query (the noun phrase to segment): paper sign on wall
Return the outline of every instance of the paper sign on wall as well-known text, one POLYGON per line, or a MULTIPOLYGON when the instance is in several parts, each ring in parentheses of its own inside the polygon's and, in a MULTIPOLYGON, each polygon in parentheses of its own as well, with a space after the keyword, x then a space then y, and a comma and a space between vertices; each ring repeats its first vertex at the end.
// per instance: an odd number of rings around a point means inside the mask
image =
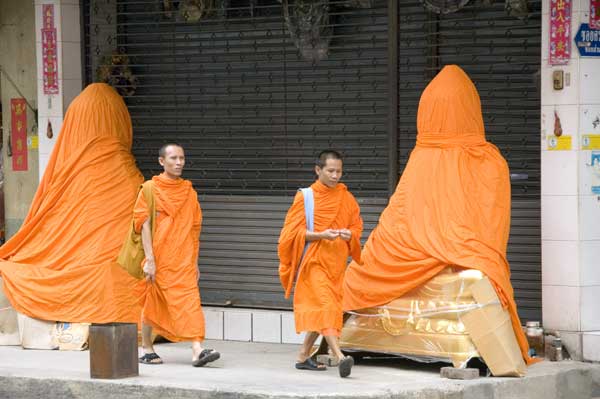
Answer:
POLYGON ((12 167, 13 171, 28 171, 27 129, 27 124, 26 101, 22 98, 17 98, 15 99, 11 99, 11 138, 12 167))
POLYGON ((572 137, 567 135, 567 136, 563 135, 558 137, 554 135, 548 135, 547 138, 547 150, 563 151, 572 149, 572 137))

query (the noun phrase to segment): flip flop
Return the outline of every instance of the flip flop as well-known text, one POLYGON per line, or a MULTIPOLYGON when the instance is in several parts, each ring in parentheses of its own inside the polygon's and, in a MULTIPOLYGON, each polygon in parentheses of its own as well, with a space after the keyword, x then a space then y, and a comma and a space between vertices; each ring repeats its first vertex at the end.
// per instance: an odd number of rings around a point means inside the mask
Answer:
POLYGON ((139 359, 139 363, 145 364, 149 364, 154 365, 163 363, 162 359, 155 353, 146 353, 141 357, 139 359))
POLYGON ((308 357, 304 362, 298 362, 295 364, 295 368, 301 370, 321 371, 325 371, 326 367, 325 366, 314 361, 312 358, 308 357))
POLYGON ((220 353, 216 351, 213 349, 204 349, 200 354, 197 360, 193 361, 192 364, 195 367, 202 367, 206 365, 207 363, 215 361, 220 358, 220 353))
POLYGON ((348 377, 351 373, 351 370, 354 364, 354 359, 350 356, 345 356, 339 363, 338 368, 340 377, 344 378, 348 377))

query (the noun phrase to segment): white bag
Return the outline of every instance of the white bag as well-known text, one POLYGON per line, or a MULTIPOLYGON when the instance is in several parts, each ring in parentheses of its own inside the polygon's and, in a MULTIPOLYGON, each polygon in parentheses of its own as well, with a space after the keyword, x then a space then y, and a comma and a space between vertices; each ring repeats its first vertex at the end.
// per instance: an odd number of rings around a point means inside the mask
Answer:
POLYGON ((21 339, 21 344, 24 349, 48 349, 53 350, 59 347, 56 337, 57 337, 57 322, 46 321, 35 319, 19 313, 18 318, 19 331, 21 339))

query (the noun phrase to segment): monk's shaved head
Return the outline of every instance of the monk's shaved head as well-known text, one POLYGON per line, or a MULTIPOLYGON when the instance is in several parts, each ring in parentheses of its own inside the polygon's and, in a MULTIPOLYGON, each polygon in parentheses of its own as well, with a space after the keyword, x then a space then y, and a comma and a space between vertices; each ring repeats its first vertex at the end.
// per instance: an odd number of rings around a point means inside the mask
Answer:
POLYGON ((319 153, 319 154, 316 160, 315 165, 320 167, 321 169, 325 166, 328 159, 331 159, 343 161, 342 155, 338 152, 334 150, 328 149, 319 153))
POLYGON ((158 157, 164 158, 166 154, 166 149, 171 146, 175 146, 183 149, 183 147, 179 144, 174 142, 170 142, 164 144, 160 147, 158 155, 160 156, 158 157))

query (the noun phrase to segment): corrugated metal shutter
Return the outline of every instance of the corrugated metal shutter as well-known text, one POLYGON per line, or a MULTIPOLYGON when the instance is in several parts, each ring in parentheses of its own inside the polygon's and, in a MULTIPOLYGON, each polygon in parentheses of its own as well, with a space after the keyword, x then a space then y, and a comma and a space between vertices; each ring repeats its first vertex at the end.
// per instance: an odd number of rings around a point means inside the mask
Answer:
POLYGON ((523 20, 509 16, 504 7, 504 1, 495 1, 491 6, 481 2, 474 2, 458 12, 439 16, 426 12, 419 1, 400 0, 399 23, 399 80, 399 163, 402 170, 415 143, 416 135, 416 113, 420 94, 429 81, 444 64, 458 64, 468 73, 478 88, 482 102, 487 139, 498 146, 510 167, 512 186, 512 215, 508 257, 511 266, 512 280, 520 315, 524 321, 530 319, 541 320, 541 243, 540 210, 540 152, 539 141, 540 111, 539 70, 541 63, 541 2, 529 0, 530 16, 523 20))
POLYGON ((320 150, 332 147, 346 153, 344 181, 362 204, 368 234, 387 201, 387 141, 387 0, 369 1, 329 0, 329 15, 323 37, 328 38, 329 56, 317 63, 302 59, 285 25, 281 1, 274 0, 203 1, 216 7, 199 21, 185 20, 183 11, 191 1, 121 0, 90 0, 84 7, 87 43, 86 69, 88 81, 95 81, 95 71, 105 55, 116 49, 126 55, 130 71, 137 79, 135 91, 124 96, 132 117, 134 128, 134 152, 141 170, 148 177, 159 172, 155 151, 166 140, 177 141, 185 147, 187 162, 185 176, 191 180, 199 193, 204 215, 200 254, 201 290, 204 303, 244 306, 288 307, 278 281, 276 242, 287 210, 297 189, 311 183, 314 157, 320 150), (173 8, 170 14, 165 8, 169 3, 173 8))
MULTIPOLYGON (((114 49, 128 56, 114 58, 127 64, 136 81, 135 93, 124 95, 134 122, 134 152, 146 177, 159 172, 154 151, 165 140, 179 141, 187 148, 188 166, 186 173, 198 190, 205 213, 201 252, 201 286, 204 302, 242 306, 288 307, 281 294, 277 278, 276 239, 286 210, 297 187, 309 185, 313 155, 324 147, 337 147, 347 154, 345 181, 363 205, 367 237, 387 199, 390 141, 387 133, 390 97, 398 96, 398 168, 401 173, 414 143, 417 103, 422 90, 442 64, 457 63, 466 69, 480 89, 489 139, 500 147, 513 172, 513 214, 509 253, 518 305, 523 319, 541 319, 540 205, 539 99, 537 71, 540 65, 540 1, 528 1, 533 11, 525 22, 507 15, 502 2, 477 2, 454 14, 437 17, 425 11, 419 1, 399 0, 399 24, 388 29, 387 0, 329 0, 329 20, 322 36, 329 37, 329 57, 315 64, 301 58, 285 25, 281 3, 276 0, 212 0, 213 11, 196 22, 188 6, 198 0, 84 0, 86 79, 94 82, 97 68, 114 49), (388 86, 388 53, 389 36, 399 30, 398 89, 388 86)), ((120 85, 127 86, 125 74, 120 74, 120 85)))

